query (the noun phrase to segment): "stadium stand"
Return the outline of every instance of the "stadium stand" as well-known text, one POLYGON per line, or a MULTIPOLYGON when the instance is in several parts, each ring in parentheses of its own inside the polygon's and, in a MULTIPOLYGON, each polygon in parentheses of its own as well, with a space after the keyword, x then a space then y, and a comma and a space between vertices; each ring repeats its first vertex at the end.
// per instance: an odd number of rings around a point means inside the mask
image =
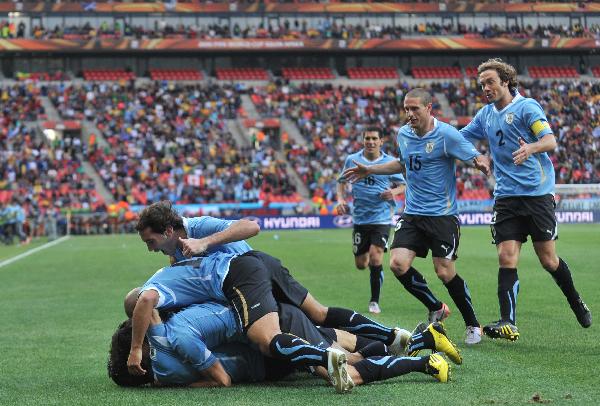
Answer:
POLYGON ((282 68, 282 77, 286 79, 293 80, 326 80, 335 78, 333 71, 329 68, 298 67, 299 68, 282 68))
POLYGON ((198 81, 203 80, 203 76, 201 72, 197 70, 189 69, 150 69, 149 73, 152 80, 175 80, 198 81))
POLYGON ((352 67, 354 68, 349 68, 347 73, 349 79, 398 79, 399 75, 397 69, 393 67, 352 67))
POLYGON ((258 68, 216 68, 216 76, 218 80, 269 80, 269 74, 266 69, 258 68))

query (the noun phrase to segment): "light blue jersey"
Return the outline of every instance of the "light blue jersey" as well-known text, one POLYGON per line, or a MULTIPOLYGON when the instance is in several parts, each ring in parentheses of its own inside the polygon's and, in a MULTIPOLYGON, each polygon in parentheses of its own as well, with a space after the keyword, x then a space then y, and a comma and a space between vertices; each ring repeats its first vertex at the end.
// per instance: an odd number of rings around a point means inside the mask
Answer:
POLYGON ((456 170, 455 159, 470 161, 480 154, 453 126, 434 119, 434 129, 420 138, 408 124, 400 128, 397 139, 401 158, 406 168, 406 205, 404 213, 408 214, 429 216, 458 215, 458 208, 456 200, 456 170))
POLYGON ((487 105, 479 110, 469 125, 463 128, 461 132, 467 139, 474 140, 487 139, 493 161, 494 175, 496 179, 496 184, 494 194, 495 198, 515 196, 540 196, 554 193, 554 187, 555 177, 553 165, 546 152, 531 155, 525 162, 518 166, 514 164, 512 153, 520 148, 519 141, 520 137, 527 143, 535 142, 542 137, 552 133, 545 114, 540 105, 534 99, 522 97, 518 93, 511 103, 499 112, 493 103, 487 105))
POLYGON ((234 313, 228 307, 215 303, 206 303, 199 305, 193 305, 175 314, 166 323, 150 326, 146 334, 151 347, 151 362, 155 380, 164 385, 188 385, 202 379, 201 371, 211 367, 218 359, 234 382, 249 382, 263 380, 265 371, 262 355, 248 346, 235 320, 234 313))
MULTIPOLYGON (((208 216, 200 216, 202 217, 187 218, 183 217, 183 224, 188 238, 193 238, 198 239, 203 238, 224 230, 228 228, 234 221, 220 219, 208 216)), ((207 253, 212 253, 218 251, 229 253, 243 254, 253 249, 245 241, 237 241, 209 248, 207 253)), ((177 248, 174 256, 176 261, 178 262, 186 259, 181 249, 177 248)))
MULTIPOLYGON (((352 185, 353 207, 353 223, 358 225, 363 224, 391 224, 393 215, 395 210, 395 202, 381 199, 380 195, 385 191, 391 187, 393 183, 405 183, 404 177, 400 174, 392 175, 372 175, 364 179, 357 182, 352 185)), ((383 164, 395 160, 395 158, 382 152, 379 158, 373 161, 369 161, 364 155, 364 149, 358 152, 350 155, 346 159, 342 173, 347 169, 356 166, 353 161, 356 161, 367 166, 378 164, 383 164)), ((341 183, 346 183, 344 178, 340 176, 337 181, 341 183)))
POLYGON ((212 301, 228 303, 222 290, 223 282, 228 273, 230 262, 238 254, 228 254, 216 252, 205 257, 182 261, 179 265, 161 268, 142 286, 142 292, 148 290, 156 290, 159 295, 159 301, 156 308, 167 310, 180 308, 196 304, 212 301))

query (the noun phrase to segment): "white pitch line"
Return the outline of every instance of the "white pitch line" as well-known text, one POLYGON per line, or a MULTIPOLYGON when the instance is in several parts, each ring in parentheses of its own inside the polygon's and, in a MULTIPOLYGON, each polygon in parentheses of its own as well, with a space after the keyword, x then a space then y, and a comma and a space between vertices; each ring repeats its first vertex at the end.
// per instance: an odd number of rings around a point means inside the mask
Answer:
POLYGON ((51 247, 56 245, 70 238, 71 236, 67 235, 58 239, 44 244, 31 250, 25 252, 8 259, 0 262, 0 268, 4 267, 17 261, 28 256, 40 251, 51 247))

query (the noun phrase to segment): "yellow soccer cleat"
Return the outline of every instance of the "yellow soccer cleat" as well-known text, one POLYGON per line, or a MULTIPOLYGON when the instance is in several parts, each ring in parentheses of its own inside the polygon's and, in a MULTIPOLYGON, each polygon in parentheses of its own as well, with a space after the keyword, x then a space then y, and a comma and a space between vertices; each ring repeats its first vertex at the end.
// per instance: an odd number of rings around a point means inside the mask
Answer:
POLYGON ((445 383, 450 380, 451 371, 450 366, 441 354, 435 354, 429 355, 429 360, 426 366, 426 373, 433 376, 435 378, 440 382, 445 383))
POLYGON ((457 364, 462 364, 462 357, 459 350, 456 346, 448 337, 444 327, 442 323, 437 322, 429 325, 426 331, 430 333, 433 337, 434 343, 434 351, 438 352, 442 352, 452 361, 457 364))

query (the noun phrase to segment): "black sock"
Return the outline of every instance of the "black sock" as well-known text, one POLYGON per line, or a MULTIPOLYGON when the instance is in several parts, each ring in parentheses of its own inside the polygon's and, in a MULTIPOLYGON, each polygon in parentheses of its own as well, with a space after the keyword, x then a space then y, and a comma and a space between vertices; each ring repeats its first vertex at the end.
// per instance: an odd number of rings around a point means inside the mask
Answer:
POLYGON ((405 357, 386 356, 384 357, 373 357, 357 362, 354 366, 365 383, 376 381, 384 380, 403 375, 412 372, 425 372, 429 358, 428 356, 419 358, 405 357))
POLYGON ((516 310, 517 298, 519 290, 519 282, 517 270, 516 268, 499 268, 498 279, 498 290, 497 292, 499 301, 501 320, 509 321, 514 325, 516 322, 516 310))
POLYGON ((371 341, 371 343, 356 351, 359 353, 365 358, 376 356, 384 356, 389 355, 389 351, 387 346, 383 343, 378 341, 371 341))
POLYGON ((395 337, 394 330, 370 319, 358 313, 348 309, 329 307, 323 326, 341 329, 352 333, 356 335, 360 335, 383 342, 388 345, 392 343, 395 337))
POLYGON ((270 344, 270 351, 273 358, 281 359, 290 363, 295 367, 318 366, 328 367, 328 356, 327 351, 311 345, 306 341, 298 337, 291 334, 280 333, 273 338, 270 344))
POLYGON ((460 311, 466 325, 467 326, 474 326, 478 327, 480 325, 476 317, 472 303, 470 292, 466 283, 457 273, 454 278, 445 285, 454 302, 460 311))
POLYGON ((370 277, 371 297, 370 301, 379 303, 381 286, 383 285, 384 275, 383 268, 382 264, 377 266, 369 266, 370 272, 370 277))
POLYGON ((421 333, 413 334, 408 344, 406 351, 409 353, 416 350, 430 349, 433 350, 435 349, 435 343, 432 335, 427 329, 421 333))
POLYGON ((356 336, 356 342, 354 350, 350 352, 358 352, 362 349, 374 342, 379 342, 381 341, 377 341, 364 337, 360 336, 356 336))
POLYGON ((549 272, 567 299, 569 303, 575 303, 579 299, 579 295, 576 289, 575 289, 570 270, 566 262, 561 258, 559 258, 559 265, 555 272, 549 272))
POLYGON ((409 293, 410 293, 425 305, 429 311, 434 311, 439 310, 442 306, 442 302, 439 301, 430 290, 425 279, 415 268, 411 267, 405 274, 396 277, 409 293))

